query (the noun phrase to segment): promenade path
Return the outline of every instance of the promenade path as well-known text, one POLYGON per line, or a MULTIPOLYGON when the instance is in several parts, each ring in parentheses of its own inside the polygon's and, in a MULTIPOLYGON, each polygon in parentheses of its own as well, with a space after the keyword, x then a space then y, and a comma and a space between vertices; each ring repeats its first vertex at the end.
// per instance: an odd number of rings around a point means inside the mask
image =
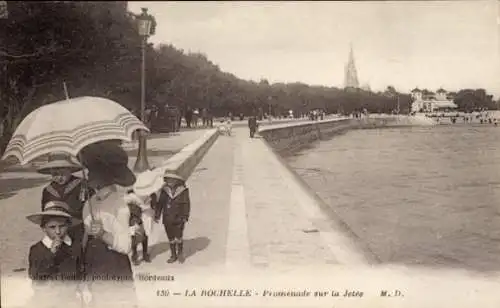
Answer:
MULTIPOLYGON (((186 260, 184 264, 166 264, 170 254, 165 233, 160 225, 154 225, 151 247, 152 263, 144 263, 134 268, 136 274, 171 275, 183 280, 176 285, 181 289, 181 285, 194 287, 193 282, 199 282, 222 273, 234 275, 254 269, 267 270, 282 270, 311 268, 320 265, 343 264, 364 264, 363 257, 344 250, 349 246, 330 229, 326 223, 318 221, 317 205, 305 200, 291 175, 267 146, 262 138, 249 138, 248 129, 235 127, 232 136, 219 136, 188 180, 191 197, 191 217, 185 229, 185 250, 186 260)), ((157 304, 157 298, 151 293, 155 288, 151 282, 138 282, 136 284, 141 302, 145 306, 157 304)), ((187 304, 179 298, 179 304, 187 304)))

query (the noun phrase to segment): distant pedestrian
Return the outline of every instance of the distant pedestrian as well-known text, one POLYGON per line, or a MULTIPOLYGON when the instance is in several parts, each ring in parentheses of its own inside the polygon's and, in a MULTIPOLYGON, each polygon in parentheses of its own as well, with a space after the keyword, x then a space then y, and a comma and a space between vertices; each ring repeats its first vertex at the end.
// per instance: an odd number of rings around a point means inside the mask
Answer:
POLYGON ((192 124, 195 129, 198 125, 199 120, 200 116, 200 113, 197 107, 193 112, 192 120, 192 124))
POLYGON ((208 119, 208 115, 207 108, 203 108, 201 114, 202 121, 202 125, 205 127, 208 127, 209 125, 208 119))
POLYGON ((187 126, 187 128, 191 128, 192 123, 193 119, 193 110, 189 107, 188 107, 185 113, 185 118, 187 126))
POLYGON ((43 239, 30 247, 28 260, 29 264, 29 268, 28 273, 31 280, 34 293, 30 306, 39 307, 54 307, 62 304, 66 307, 79 307, 81 303, 76 296, 82 296, 79 283, 82 277, 82 253, 80 245, 77 245, 68 235, 68 231, 69 227, 82 223, 73 217, 67 204, 59 201, 50 201, 44 205, 44 210, 40 212, 27 216, 27 219, 40 226, 44 234, 43 239))
POLYGON ((161 217, 169 241, 170 247, 171 255, 167 262, 172 263, 178 260, 180 263, 184 263, 183 244, 183 234, 185 226, 189 219, 190 213, 190 201, 189 190, 186 185, 184 179, 175 173, 167 172, 164 175, 164 179, 165 183, 161 191, 155 207, 155 221, 158 223, 161 217))
POLYGON ((208 120, 210 128, 213 128, 214 127, 213 122, 214 117, 213 113, 211 109, 208 109, 207 114, 208 112, 208 120))
POLYGON ((177 123, 176 132, 179 132, 181 127, 182 121, 182 114, 180 109, 178 109, 177 112, 177 123))
POLYGON ((253 115, 249 117, 248 121, 248 125, 250 133, 250 138, 253 138, 258 126, 257 119, 254 115, 253 115))

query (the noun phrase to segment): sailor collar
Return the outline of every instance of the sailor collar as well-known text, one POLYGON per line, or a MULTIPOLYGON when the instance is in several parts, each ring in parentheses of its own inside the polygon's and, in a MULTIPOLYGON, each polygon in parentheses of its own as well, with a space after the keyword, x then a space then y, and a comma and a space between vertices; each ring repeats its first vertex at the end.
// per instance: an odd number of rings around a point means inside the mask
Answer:
POLYGON ((71 192, 80 184, 81 184, 81 179, 76 177, 74 177, 62 185, 56 182, 51 182, 46 188, 47 191, 51 194, 56 197, 61 198, 67 195, 71 192), (63 189, 61 193, 63 194, 61 195, 56 188, 57 187, 62 187, 63 189))
POLYGON ((172 200, 173 199, 180 195, 183 191, 187 189, 188 188, 184 185, 178 185, 180 186, 176 186, 173 190, 171 187, 167 186, 164 187, 165 191, 169 196, 172 200))

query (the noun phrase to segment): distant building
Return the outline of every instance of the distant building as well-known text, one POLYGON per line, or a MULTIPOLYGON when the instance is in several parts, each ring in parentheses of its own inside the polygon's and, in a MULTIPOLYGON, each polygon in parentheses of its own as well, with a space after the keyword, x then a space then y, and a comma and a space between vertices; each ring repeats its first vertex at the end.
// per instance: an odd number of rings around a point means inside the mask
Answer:
POLYGON ((357 74, 357 70, 355 64, 354 56, 352 47, 351 45, 348 62, 345 67, 345 78, 344 82, 345 88, 359 88, 359 83, 357 74))
POLYGON ((458 107, 453 101, 454 97, 444 89, 440 88, 435 93, 426 89, 422 90, 416 88, 411 91, 411 95, 413 99, 412 108, 411 106, 412 112, 421 112, 428 113, 426 112, 447 111, 457 109, 458 107))

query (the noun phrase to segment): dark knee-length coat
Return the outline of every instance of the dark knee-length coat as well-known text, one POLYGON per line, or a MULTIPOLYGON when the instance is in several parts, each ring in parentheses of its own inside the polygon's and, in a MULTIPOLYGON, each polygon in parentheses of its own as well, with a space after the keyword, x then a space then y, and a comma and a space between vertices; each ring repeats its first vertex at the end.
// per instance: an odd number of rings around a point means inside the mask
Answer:
POLYGON ((163 224, 176 224, 188 221, 190 214, 190 204, 189 189, 182 183, 172 189, 165 185, 160 192, 157 202, 154 203, 155 211, 155 218, 159 219, 163 213, 163 224))
POLYGON ((29 268, 28 273, 29 277, 32 281, 33 297, 27 302, 27 307, 54 307, 62 304, 66 307, 80 307, 80 302, 76 297, 76 291, 82 278, 81 266, 82 258, 80 247, 76 245, 76 242, 65 239, 60 249, 55 253, 50 252, 51 240, 46 237, 32 246, 29 251, 29 268))

